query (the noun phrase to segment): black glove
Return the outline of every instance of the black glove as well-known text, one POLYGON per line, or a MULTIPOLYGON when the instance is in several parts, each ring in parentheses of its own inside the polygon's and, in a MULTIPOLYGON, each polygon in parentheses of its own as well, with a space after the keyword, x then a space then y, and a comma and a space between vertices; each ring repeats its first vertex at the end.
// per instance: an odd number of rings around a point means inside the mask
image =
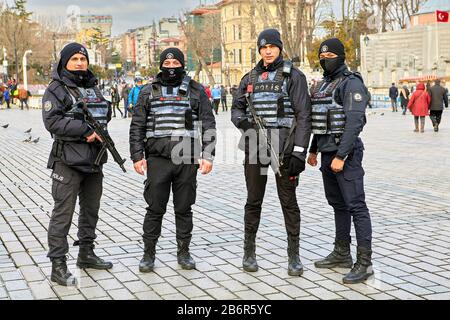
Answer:
POLYGON ((247 119, 242 120, 239 124, 240 129, 241 129, 245 132, 250 129, 254 127, 253 126, 247 119))
POLYGON ((288 172, 290 177, 295 177, 297 176, 305 170, 305 164, 306 164, 304 159, 297 156, 293 153, 290 159, 289 164, 288 172))

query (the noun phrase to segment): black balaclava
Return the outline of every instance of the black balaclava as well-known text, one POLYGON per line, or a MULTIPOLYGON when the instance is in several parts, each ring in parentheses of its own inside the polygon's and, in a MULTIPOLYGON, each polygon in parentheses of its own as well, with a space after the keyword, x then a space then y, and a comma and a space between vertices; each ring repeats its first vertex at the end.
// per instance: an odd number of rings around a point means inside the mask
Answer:
POLYGON ((177 48, 172 47, 165 50, 161 53, 160 58, 160 70, 162 71, 161 75, 161 79, 163 84, 172 85, 176 85, 180 84, 185 74, 185 64, 184 55, 182 51, 177 48), (166 59, 175 59, 179 61, 182 66, 177 68, 167 68, 163 67, 163 64, 166 59))
POLYGON ((330 52, 334 53, 338 56, 334 58, 328 58, 320 59, 320 63, 324 71, 324 76, 330 76, 334 74, 336 70, 340 67, 345 64, 345 49, 343 43, 339 39, 335 38, 330 39, 326 40, 320 45, 319 52, 319 57, 321 53, 330 52))
POLYGON ((82 45, 78 43, 70 43, 63 48, 60 54, 60 60, 58 66, 58 72, 61 78, 65 77, 69 79, 75 84, 80 87, 91 87, 95 85, 96 81, 95 77, 90 70, 83 71, 79 70, 75 71, 70 71, 66 69, 67 64, 72 57, 76 54, 81 54, 85 56, 89 65, 89 56, 86 48, 82 45))

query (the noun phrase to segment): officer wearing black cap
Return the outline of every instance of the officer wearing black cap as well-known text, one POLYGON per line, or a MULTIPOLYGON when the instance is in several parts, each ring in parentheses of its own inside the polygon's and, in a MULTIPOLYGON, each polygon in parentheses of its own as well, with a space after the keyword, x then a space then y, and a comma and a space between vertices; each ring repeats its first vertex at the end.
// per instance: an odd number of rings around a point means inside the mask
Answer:
POLYGON ((308 159, 308 163, 313 166, 317 166, 317 153, 322 152, 321 167, 326 197, 330 205, 334 208, 336 231, 334 249, 325 259, 315 262, 316 268, 353 267, 349 273, 343 278, 343 282, 348 284, 363 282, 373 274, 371 259, 371 248, 372 232, 370 215, 365 200, 362 163, 364 146, 359 136, 366 122, 365 111, 368 101, 368 91, 360 74, 350 72, 345 64, 345 55, 344 46, 340 40, 334 38, 324 41, 321 45, 319 51, 320 63, 324 71, 324 79, 316 84, 311 93, 312 107, 312 124, 313 138, 308 159), (357 259, 354 265, 350 251, 350 233, 352 217, 355 226, 357 242, 357 259))
POLYGON ((166 210, 171 188, 173 192, 178 262, 183 269, 195 269, 195 263, 189 252, 193 229, 192 210, 191 206, 195 203, 197 184, 196 180, 197 170, 206 175, 212 170, 215 148, 216 125, 209 100, 202 86, 186 75, 184 61, 184 55, 178 48, 169 48, 160 53, 160 72, 152 83, 144 86, 139 96, 130 127, 130 153, 136 172, 143 176, 147 170, 147 179, 145 183, 144 197, 148 205, 143 227, 144 254, 139 266, 140 272, 153 272, 156 245, 161 232, 163 216, 166 210))
POLYGON ((245 206, 245 230, 243 268, 248 272, 254 272, 258 270, 258 265, 256 259, 256 234, 258 230, 267 179, 268 162, 278 155, 281 161, 280 174, 276 174, 276 182, 286 227, 288 242, 288 274, 292 276, 300 276, 303 272, 303 267, 299 255, 300 211, 296 197, 296 190, 299 174, 305 170, 306 153, 310 138, 311 130, 311 106, 308 91, 307 81, 304 74, 292 65, 291 61, 284 61, 282 55, 283 44, 279 32, 274 29, 266 29, 259 35, 257 45, 262 58, 253 70, 244 76, 234 99, 232 109, 232 121, 237 128, 241 129, 243 133, 240 143, 240 148, 245 150, 244 170, 247 189, 247 202, 245 206), (262 146, 260 133, 256 134, 254 118, 251 114, 251 104, 257 116, 263 119, 265 129, 274 149, 271 159, 267 160, 267 146, 262 150, 258 150, 262 146))
POLYGON ((79 197, 78 241, 74 244, 80 246, 77 262, 77 266, 81 268, 108 269, 112 268, 112 263, 103 260, 96 256, 93 250, 96 236, 95 231, 98 219, 103 177, 102 166, 107 160, 106 153, 99 166, 94 164, 95 160, 101 149, 99 145, 100 138, 85 121, 81 113, 75 112, 73 107, 78 101, 83 100, 95 118, 106 127, 111 118, 111 104, 105 100, 97 86, 97 78, 88 70, 89 60, 88 53, 85 47, 77 43, 70 43, 62 49, 58 66, 53 70, 52 81, 44 93, 42 114, 45 127, 51 134, 54 141, 48 164, 48 168, 53 170, 52 177, 52 194, 55 204, 50 220, 48 232, 48 243, 49 247, 48 256, 52 262, 51 280, 63 286, 76 285, 77 281, 67 269, 66 258, 69 249, 67 239, 77 199, 79 197))

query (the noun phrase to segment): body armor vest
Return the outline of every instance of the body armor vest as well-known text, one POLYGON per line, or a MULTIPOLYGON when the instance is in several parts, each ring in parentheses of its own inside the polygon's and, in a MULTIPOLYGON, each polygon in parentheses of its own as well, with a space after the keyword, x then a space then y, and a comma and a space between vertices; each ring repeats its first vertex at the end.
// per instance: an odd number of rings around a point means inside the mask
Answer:
MULTIPOLYGON (((265 122, 266 127, 271 128, 277 128, 281 127, 290 128, 294 120, 294 113, 287 90, 288 78, 283 75, 283 68, 280 68, 274 71, 258 75, 256 70, 252 70, 250 73, 250 83, 253 87, 253 91, 251 95, 251 99, 257 115, 261 117, 265 122)), ((249 110, 247 110, 247 116, 250 122, 254 122, 249 110)))
MULTIPOLYGON (((97 87, 89 88, 84 88, 78 87, 76 91, 72 89, 68 90, 74 104, 81 99, 85 102, 87 107, 91 113, 95 120, 104 126, 105 130, 107 130, 108 114, 109 108, 109 104, 103 97, 97 87)), ((75 119, 84 121, 84 115, 81 110, 70 110, 65 113, 64 118, 70 119, 74 120, 75 119)), ((67 137, 61 136, 57 136, 54 138, 58 140, 69 141, 78 141, 82 138, 67 137)))
POLYGON ((341 84, 345 77, 341 77, 331 82, 324 81, 317 84, 313 91, 311 96, 312 110, 312 133, 321 135, 326 134, 343 134, 345 127, 345 115, 343 106, 339 105, 334 99, 335 89, 341 84))
POLYGON ((175 137, 184 137, 199 138, 199 120, 198 111, 194 111, 191 107, 191 95, 190 90, 180 93, 180 86, 176 87, 168 87, 157 84, 152 84, 152 94, 150 98, 150 104, 147 109, 146 138, 152 138, 175 137))

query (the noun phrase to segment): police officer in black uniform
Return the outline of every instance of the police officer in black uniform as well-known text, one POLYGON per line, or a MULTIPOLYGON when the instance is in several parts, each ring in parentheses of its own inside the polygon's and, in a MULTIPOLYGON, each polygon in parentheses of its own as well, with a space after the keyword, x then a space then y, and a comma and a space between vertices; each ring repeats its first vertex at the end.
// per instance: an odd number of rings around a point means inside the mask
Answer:
POLYGON ((53 71, 52 80, 44 94, 42 115, 45 127, 51 134, 54 139, 52 150, 48 162, 48 168, 52 169, 52 195, 55 203, 48 230, 48 241, 49 249, 48 256, 52 262, 51 280, 61 285, 76 285, 77 281, 67 269, 66 258, 69 249, 67 239, 78 195, 80 208, 78 226, 78 240, 74 245, 80 245, 77 266, 81 268, 110 269, 114 265, 97 257, 93 250, 96 236, 95 231, 98 219, 103 177, 102 166, 107 160, 106 153, 98 166, 94 164, 96 158, 101 149, 99 143, 101 139, 85 121, 82 113, 76 107, 81 100, 85 102, 94 117, 101 123, 106 126, 111 117, 111 110, 110 103, 105 100, 97 86, 97 79, 88 69, 89 59, 87 49, 78 43, 71 43, 63 48, 57 68, 53 71))
POLYGON ((147 179, 145 184, 144 197, 148 205, 143 227, 144 254, 139 266, 140 272, 152 272, 154 267, 155 249, 161 231, 162 223, 172 187, 176 227, 177 254, 178 262, 184 270, 195 269, 195 263, 189 252, 193 226, 191 206, 195 203, 197 183, 196 178, 198 169, 203 174, 208 174, 212 169, 214 155, 216 127, 211 105, 202 86, 186 75, 184 54, 178 48, 168 48, 160 54, 160 67, 161 71, 153 82, 143 87, 138 99, 130 129, 130 151, 135 170, 143 176, 147 169, 147 179))
POLYGON ((315 262, 316 268, 353 267, 350 272, 343 278, 343 282, 348 284, 363 282, 373 274, 371 259, 371 248, 372 232, 370 215, 365 200, 362 163, 364 146, 359 136, 366 122, 365 111, 368 101, 368 91, 360 74, 350 72, 345 64, 345 53, 343 43, 334 37, 325 41, 321 45, 319 51, 320 63, 324 71, 324 79, 313 88, 311 93, 312 107, 312 124, 313 138, 308 159, 308 163, 313 166, 317 166, 317 153, 322 152, 321 167, 326 197, 330 205, 334 208, 336 232, 334 249, 325 259, 315 262), (350 231, 352 217, 355 226, 357 242, 357 259, 354 265, 350 251, 350 231))
MULTIPOLYGON (((268 160, 264 159, 267 155, 267 146, 261 143, 261 135, 255 132, 255 123, 250 111, 247 98, 253 106, 257 115, 263 119, 265 128, 274 148, 274 153, 279 155, 283 163, 280 169, 282 175, 276 174, 277 189, 283 212, 288 239, 288 274, 292 276, 300 276, 303 272, 303 267, 299 255, 300 211, 296 197, 296 190, 299 174, 305 170, 305 160, 311 132, 311 106, 308 91, 307 81, 304 74, 292 65, 291 61, 284 61, 282 55, 283 44, 279 32, 274 29, 266 29, 259 35, 257 45, 262 58, 253 70, 243 77, 233 102, 232 111, 232 121, 237 128, 241 129, 243 133, 239 147, 245 151, 244 169, 247 189, 247 202, 245 206, 245 230, 243 268, 248 272, 254 272, 258 270, 258 265, 256 259, 256 245, 255 240, 259 225, 263 200, 267 181, 268 160)), ((273 155, 269 162, 274 160, 273 155)))

